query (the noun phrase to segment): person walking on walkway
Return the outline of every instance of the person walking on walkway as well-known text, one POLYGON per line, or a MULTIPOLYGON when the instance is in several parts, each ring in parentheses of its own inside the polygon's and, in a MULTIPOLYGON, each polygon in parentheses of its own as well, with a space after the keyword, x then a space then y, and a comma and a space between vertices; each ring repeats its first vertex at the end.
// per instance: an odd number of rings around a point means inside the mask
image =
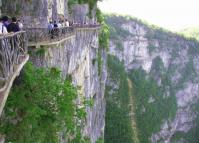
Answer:
POLYGON ((48 25, 48 30, 52 30, 54 27, 53 22, 51 20, 48 25))
POLYGON ((61 21, 59 21, 57 25, 58 25, 58 28, 61 28, 62 26, 61 21))
POLYGON ((18 18, 17 23, 21 31, 23 28, 23 22, 22 24, 21 19, 20 21, 18 18))
POLYGON ((54 28, 58 28, 58 25, 56 21, 54 21, 54 28))
POLYGON ((10 25, 10 20, 8 16, 3 16, 2 19, 3 23, 6 28, 8 28, 9 23, 10 25))
POLYGON ((8 26, 7 28, 8 32, 16 32, 20 31, 19 25, 17 23, 17 19, 18 18, 14 17, 13 16, 12 21, 8 26))
POLYGON ((69 21, 66 19, 65 23, 66 27, 69 27, 69 21))
POLYGON ((53 33, 54 25, 52 21, 50 21, 48 25, 48 29, 51 39, 53 39, 53 33))
POLYGON ((0 34, 7 34, 8 33, 7 29, 3 23, 3 19, 1 17, 0 19, 0 34))

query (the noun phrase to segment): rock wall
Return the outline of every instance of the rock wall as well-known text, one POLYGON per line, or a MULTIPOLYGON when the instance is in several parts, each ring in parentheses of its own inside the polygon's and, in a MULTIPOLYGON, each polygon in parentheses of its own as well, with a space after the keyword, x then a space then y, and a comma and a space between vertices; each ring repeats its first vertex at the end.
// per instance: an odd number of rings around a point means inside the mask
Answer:
MULTIPOLYGON (((100 77, 98 72, 97 53, 99 52, 98 45, 98 30, 94 29, 76 29, 75 35, 69 38, 65 41, 56 45, 41 46, 40 48, 45 50, 45 52, 41 54, 34 54, 30 57, 33 62, 36 66, 43 67, 56 67, 62 70, 63 79, 68 75, 70 75, 74 84, 80 88, 78 92, 79 94, 79 98, 78 102, 81 104, 80 100, 83 97, 87 99, 91 99, 94 101, 94 105, 91 107, 86 107, 86 111, 87 115, 85 125, 83 131, 84 135, 89 137, 93 143, 101 136, 103 139, 105 122, 104 118, 105 114, 105 104, 104 95, 106 76, 106 51, 102 50, 101 53, 103 58, 102 69, 102 73, 100 77)), ((33 48, 33 51, 38 50, 33 48)))
MULTIPOLYGON (((11 0, 2 0, 2 14, 5 15, 11 16, 15 16, 20 19, 23 23, 25 28, 31 28, 29 27, 38 28, 47 28, 48 22, 51 21, 57 21, 60 19, 66 19, 66 18, 77 23, 90 23, 92 24, 96 22, 95 14, 96 8, 95 6, 91 12, 91 16, 92 18, 89 17, 89 8, 88 4, 77 4, 72 7, 72 11, 71 15, 69 15, 68 4, 68 0, 19 0, 15 1, 11 0)), ((1 2, 0 5, 1 7, 1 2)))
MULTIPOLYGON (((156 143, 160 142, 167 143, 173 143, 177 133, 187 134, 194 128, 197 126, 196 120, 199 113, 192 109, 194 108, 192 107, 197 106, 199 99, 199 72, 198 74, 199 64, 195 61, 199 61, 199 50, 198 52, 199 43, 194 40, 186 39, 178 35, 158 29, 153 29, 143 24, 136 20, 131 20, 120 22, 120 29, 127 33, 127 37, 121 39, 122 48, 118 48, 118 40, 112 39, 110 45, 110 49, 109 53, 116 56, 121 61, 123 61, 126 69, 128 71, 142 67, 141 68, 143 69, 155 79, 159 86, 162 86, 161 80, 162 82, 161 75, 157 74, 152 74, 152 70, 154 70, 152 66, 154 61, 158 56, 163 63, 163 72, 168 73, 172 86, 175 90, 175 95, 177 103, 177 110, 174 119, 164 119, 160 131, 153 134, 150 139, 152 143, 156 143)), ((185 139, 182 134, 177 141, 179 143, 188 143, 185 139)), ((169 90, 164 94, 167 96, 172 96, 169 90)), ((122 21, 119 18, 118 21, 122 21)), ((190 137, 193 138, 194 136, 190 137)))
POLYGON ((96 12, 96 7, 93 8, 89 14, 89 5, 87 4, 77 4, 73 6, 72 11, 72 21, 73 19, 75 23, 78 23, 85 24, 83 23, 92 24, 96 23, 96 21, 97 21, 95 16, 96 12))
POLYGON ((1 11, 2 7, 2 0, 0 0, 0 17, 2 15, 1 11))
POLYGON ((45 27, 47 26, 48 18, 47 20, 48 15, 48 11, 47 8, 50 0, 33 0, 35 1, 29 0, 31 1, 23 0, 19 0, 15 1, 11 0, 2 0, 2 14, 5 15, 11 16, 15 16, 19 18, 23 21, 25 27, 45 27))
POLYGON ((14 16, 18 17, 19 18, 23 21, 24 25, 24 27, 32 27, 37 28, 35 27, 43 28, 47 28, 48 22, 51 20, 56 20, 56 21, 61 17, 67 16, 68 12, 68 5, 67 7, 68 0, 19 0, 15 1, 11 0, 2 0, 2 11, 3 15, 14 16))
MULTIPOLYGON (((105 112, 105 104, 104 95, 106 76, 106 51, 98 48, 98 35, 99 29, 91 28, 80 28, 75 30, 75 34, 64 41, 63 40, 57 44, 51 44, 40 46, 38 50, 34 47, 29 47, 29 50, 37 54, 32 54, 30 57, 31 61, 38 67, 55 67, 59 68, 62 72, 63 79, 67 76, 71 76, 74 84, 80 88, 78 92, 79 94, 79 98, 77 102, 81 104, 82 97, 88 99, 92 99, 94 102, 94 106, 86 108, 87 115, 83 130, 83 134, 91 139, 91 142, 94 143, 99 138, 103 138, 105 121, 104 122, 105 112), (103 58, 102 69, 99 74, 98 63, 98 51, 103 58)), ((19 0, 15 1, 11 0, 2 0, 2 13, 5 15, 16 16, 22 20, 25 28, 47 28, 49 20, 58 20, 59 17, 68 17, 68 0, 19 0)), ((82 17, 88 19, 87 15, 88 11, 88 5, 78 5, 78 7, 74 7, 73 13, 74 17, 83 21, 82 17)), ((93 16, 95 14, 94 9, 92 12, 93 16)))

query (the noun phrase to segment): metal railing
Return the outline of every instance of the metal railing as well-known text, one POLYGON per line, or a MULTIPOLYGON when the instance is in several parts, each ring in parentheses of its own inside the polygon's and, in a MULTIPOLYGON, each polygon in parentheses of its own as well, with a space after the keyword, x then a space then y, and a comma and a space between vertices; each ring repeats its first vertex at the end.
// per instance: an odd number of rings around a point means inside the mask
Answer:
POLYGON ((28 28, 24 30, 27 32, 29 42, 35 42, 33 43, 42 42, 49 42, 58 41, 70 36, 73 35, 74 31, 74 28, 72 27, 64 27, 60 28, 54 28, 50 30, 51 29, 45 28, 28 28))
POLYGON ((15 71, 17 66, 22 62, 25 57, 27 53, 27 44, 26 33, 25 31, 22 31, 11 34, 1 35, 0 36, 0 90, 12 76, 15 71))
POLYGON ((72 27, 77 28, 100 28, 102 26, 98 24, 73 24, 72 27))
POLYGON ((87 24, 73 24, 73 25, 69 27, 55 28, 51 29, 51 30, 47 28, 26 28, 25 30, 27 33, 29 42, 31 43, 48 42, 54 42, 59 41, 72 35, 74 35, 74 30, 77 28, 100 28, 100 25, 94 24, 95 25, 87 24))

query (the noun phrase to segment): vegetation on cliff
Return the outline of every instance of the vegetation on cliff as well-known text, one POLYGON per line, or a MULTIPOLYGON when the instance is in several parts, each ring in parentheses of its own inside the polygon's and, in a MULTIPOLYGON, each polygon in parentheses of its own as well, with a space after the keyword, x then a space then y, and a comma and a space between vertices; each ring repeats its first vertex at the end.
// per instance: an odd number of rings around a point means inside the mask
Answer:
POLYGON ((96 15, 98 23, 100 23, 101 27, 101 30, 99 36, 99 48, 104 48, 108 50, 109 46, 109 42, 110 34, 109 27, 106 23, 105 18, 101 11, 98 9, 97 8, 96 15))
POLYGON ((0 133, 6 135, 6 142, 19 143, 59 143, 62 138, 68 140, 72 143, 85 143, 89 140, 81 136, 81 132, 80 130, 81 124, 80 120, 85 118, 86 114, 84 110, 85 107, 78 108, 75 103, 75 99, 77 98, 77 92, 76 88, 74 88, 69 79, 62 80, 59 69, 53 68, 49 69, 37 68, 32 65, 33 64, 28 63, 25 68, 22 78, 18 80, 14 87, 13 87, 6 104, 5 112, 1 120, 0 133))
POLYGON ((193 28, 188 28, 181 31, 179 31, 179 33, 184 35, 185 37, 192 38, 197 38, 195 39, 199 40, 199 27, 191 27, 193 28))
POLYGON ((133 143, 132 136, 133 132, 131 128, 131 119, 130 117, 131 111, 129 107, 129 100, 129 96, 134 96, 135 110, 136 121, 138 130, 139 131, 138 136, 141 143, 150 142, 150 138, 152 134, 160 130, 161 125, 165 119, 171 119, 175 116, 177 108, 176 99, 173 92, 170 82, 166 74, 162 73, 163 69, 162 64, 158 59, 154 60, 153 70, 151 70, 151 75, 162 75, 162 86, 158 86, 156 82, 152 77, 148 77, 144 70, 140 69, 130 71, 128 75, 125 71, 123 64, 115 57, 110 56, 108 60, 108 71, 110 76, 109 78, 111 82, 114 86, 107 85, 106 90, 106 100, 107 104, 106 111, 106 117, 105 138, 105 142, 109 143, 114 142, 120 142, 133 143), (133 84, 133 95, 128 95, 128 91, 127 78, 129 77, 133 84), (168 88, 171 95, 169 96, 165 95, 168 88))
POLYGON ((101 76, 102 70, 102 49, 106 49, 107 52, 109 47, 109 43, 110 33, 109 28, 105 21, 104 16, 100 10, 100 9, 97 8, 96 13, 97 20, 100 25, 101 25, 101 29, 99 35, 99 46, 97 58, 98 64, 98 72, 99 76, 101 76))
POLYGON ((132 135, 133 134, 131 126, 131 119, 129 115, 130 111, 129 102, 128 88, 127 75, 124 69, 124 67, 122 63, 116 58, 112 56, 108 56, 108 65, 109 81, 111 85, 107 85, 105 93, 106 99, 106 115, 105 122, 106 120, 105 133, 105 143, 123 143, 123 142, 127 143, 131 143, 133 142, 132 135))
MULTIPOLYGON (((155 133, 159 131, 162 124, 165 119, 173 119, 175 116, 177 108, 176 99, 176 98, 172 93, 172 87, 170 84, 170 82, 166 76, 166 74, 162 79, 162 85, 158 86, 156 81, 151 77, 148 77, 146 73, 141 69, 136 69, 138 70, 133 70, 131 71, 129 76, 133 83, 134 87, 134 92, 133 96, 135 96, 136 104, 136 114, 137 124, 139 132, 139 138, 141 143, 143 143, 150 142, 150 138, 153 132, 154 133, 155 133), (170 93, 170 95, 165 95, 166 91, 170 93)), ((157 72, 160 72, 157 63, 156 66, 154 65, 155 70, 157 70, 156 74, 157 76, 157 72)))
MULTIPOLYGON (((128 78, 133 82, 133 97, 136 108, 135 112, 139 141, 142 143, 149 143, 153 139, 158 142, 164 142, 167 138, 165 137, 171 138, 170 142, 182 142, 196 143, 198 142, 199 124, 199 118, 194 118, 199 115, 198 108, 198 101, 194 92, 197 92, 196 87, 198 83, 198 71, 197 73, 198 66, 196 62, 198 60, 199 48, 199 42, 195 39, 197 37, 197 30, 194 31, 196 34, 187 37, 177 33, 173 33, 162 28, 156 27, 152 25, 149 25, 137 19, 126 16, 125 17, 116 15, 107 15, 105 19, 110 28, 110 40, 116 47, 115 52, 119 52, 118 55, 125 60, 127 55, 125 51, 129 51, 127 45, 124 50, 124 41, 131 44, 135 50, 133 51, 135 56, 130 60, 134 59, 132 63, 129 63, 126 68, 131 68, 131 66, 136 67, 132 70, 128 70, 128 78), (149 71, 147 72, 142 69, 142 66, 146 66, 147 60, 151 60, 152 57, 152 64, 149 71), (171 126, 177 121, 181 121, 182 117, 184 119, 178 124, 179 126, 173 127, 171 126), (191 115, 192 121, 185 118, 191 115), (144 57, 147 55, 151 56, 150 58, 144 57), (194 90, 189 92, 188 89, 194 90), (148 53, 144 53, 146 49, 148 53), (182 103, 184 107, 180 107, 182 103), (184 97, 179 97, 180 94, 184 97), (140 47, 136 45, 143 45, 140 47), (183 129, 180 127, 182 124, 183 129), (177 110, 178 112, 176 117, 177 110)), ((116 89, 113 95, 116 96, 123 96, 127 93, 127 89, 123 94, 118 93, 116 89)), ((111 96, 108 94, 114 91, 110 88, 107 88, 106 95, 111 96)), ((114 98, 106 96, 107 100, 115 101, 114 98)), ((116 81, 121 81, 115 75, 116 81)), ((111 102, 107 101, 107 107, 108 107, 111 102)), ((116 86, 120 90, 124 87, 116 86)), ((110 68, 114 69, 112 65, 108 67, 110 68)), ((114 129, 112 129, 112 133, 114 133, 114 129)), ((113 125, 112 127, 118 128, 113 125)))

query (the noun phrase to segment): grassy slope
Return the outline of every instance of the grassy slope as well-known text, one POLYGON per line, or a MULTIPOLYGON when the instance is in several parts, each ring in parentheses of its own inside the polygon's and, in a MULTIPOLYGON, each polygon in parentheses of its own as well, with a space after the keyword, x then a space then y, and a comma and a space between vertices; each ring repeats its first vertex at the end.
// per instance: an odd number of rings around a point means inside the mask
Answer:
POLYGON ((199 40, 199 27, 191 27, 193 28, 188 28, 181 31, 179 33, 183 34, 185 37, 193 38, 197 38, 195 39, 199 40))

